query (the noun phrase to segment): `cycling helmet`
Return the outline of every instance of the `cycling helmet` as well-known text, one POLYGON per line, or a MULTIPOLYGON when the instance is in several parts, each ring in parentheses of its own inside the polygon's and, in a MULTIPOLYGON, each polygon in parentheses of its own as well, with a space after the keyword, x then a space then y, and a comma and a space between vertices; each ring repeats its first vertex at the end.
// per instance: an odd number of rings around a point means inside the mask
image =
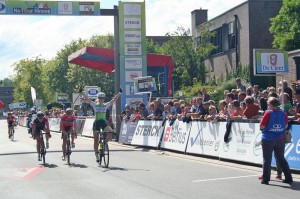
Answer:
POLYGON ((97 94, 97 98, 100 99, 104 99, 106 95, 104 94, 106 93, 100 92, 97 94))
POLYGON ((12 112, 8 112, 8 114, 7 112, 8 116, 12 115, 12 112))
POLYGON ((71 114, 73 113, 73 109, 71 108, 67 108, 66 111, 66 113, 70 115, 71 114))
POLYGON ((41 111, 40 110, 37 114, 37 118, 43 118, 44 117, 44 113, 41 111))

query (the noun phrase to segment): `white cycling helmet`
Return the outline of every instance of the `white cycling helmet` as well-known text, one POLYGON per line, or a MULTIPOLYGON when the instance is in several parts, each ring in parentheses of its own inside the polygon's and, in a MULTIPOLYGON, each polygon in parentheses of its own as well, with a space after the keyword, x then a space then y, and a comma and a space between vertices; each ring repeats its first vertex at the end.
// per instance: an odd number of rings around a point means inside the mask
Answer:
POLYGON ((97 98, 100 99, 104 99, 106 95, 104 94, 106 93, 100 92, 97 94, 97 98))

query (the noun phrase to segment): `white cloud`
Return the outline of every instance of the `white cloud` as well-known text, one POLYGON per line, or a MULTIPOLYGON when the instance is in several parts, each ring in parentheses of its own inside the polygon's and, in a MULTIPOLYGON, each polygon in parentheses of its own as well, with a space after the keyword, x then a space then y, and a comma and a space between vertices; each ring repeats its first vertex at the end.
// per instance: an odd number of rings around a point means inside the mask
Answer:
MULTIPOLYGON (((86 16, 82 17, 68 16, 64 17, 50 16, 22 16, 0 15, 0 64, 1 70, 0 79, 10 77, 13 73, 13 68, 9 67, 14 63, 25 58, 31 58, 40 55, 45 59, 49 59, 55 56, 57 51, 72 40, 80 38, 86 39, 96 34, 102 34, 113 33, 113 17, 104 16, 98 17, 94 16, 90 17, 86 16)), ((208 9, 208 18, 210 19, 221 14, 231 8, 245 1, 246 0, 231 0, 229 1, 217 0, 146 0, 146 31, 148 36, 158 36, 165 35, 166 33, 175 31, 177 27, 182 26, 187 29, 191 27, 191 12, 197 8, 208 9)), ((101 8, 112 9, 114 5, 118 5, 118 0, 100 0, 101 8)), ((142 0, 132 0, 140 2, 142 0)))

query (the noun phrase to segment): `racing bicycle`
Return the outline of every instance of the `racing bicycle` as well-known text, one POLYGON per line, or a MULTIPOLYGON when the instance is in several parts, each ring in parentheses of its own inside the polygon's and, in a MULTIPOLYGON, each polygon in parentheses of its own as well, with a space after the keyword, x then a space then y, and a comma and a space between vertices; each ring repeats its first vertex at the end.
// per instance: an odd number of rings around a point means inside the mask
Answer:
POLYGON ((9 137, 12 142, 14 140, 14 136, 15 130, 14 128, 15 124, 14 122, 12 126, 9 130, 9 134, 10 136, 9 137))
POLYGON ((106 140, 108 133, 113 133, 111 132, 100 132, 98 133, 99 139, 99 154, 98 152, 99 158, 99 162, 98 162, 100 166, 102 163, 102 159, 103 161, 103 166, 107 168, 109 164, 109 149, 108 144, 106 140))
POLYGON ((66 143, 67 141, 66 146, 66 150, 65 154, 67 157, 67 162, 69 166, 70 164, 70 156, 72 152, 72 151, 71 147, 72 148, 71 144, 70 133, 70 129, 66 129, 66 139, 67 137, 66 143))
POLYGON ((40 155, 42 159, 44 167, 46 165, 45 158, 46 153, 46 149, 44 140, 44 136, 42 135, 46 134, 50 134, 48 133, 42 133, 42 132, 41 130, 39 136, 40 134, 40 155))

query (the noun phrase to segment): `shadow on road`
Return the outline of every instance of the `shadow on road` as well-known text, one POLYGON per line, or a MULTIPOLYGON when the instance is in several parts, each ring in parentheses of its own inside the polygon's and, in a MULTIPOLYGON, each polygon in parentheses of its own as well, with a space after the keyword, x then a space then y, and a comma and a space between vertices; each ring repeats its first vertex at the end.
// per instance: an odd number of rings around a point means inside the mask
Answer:
POLYGON ((287 189, 291 189, 296 191, 300 191, 300 182, 298 182, 294 181, 293 183, 289 185, 290 184, 286 184, 282 183, 281 185, 275 184, 269 184, 269 186, 274 186, 283 188, 287 189))
POLYGON ((103 172, 114 171, 135 171, 133 170, 140 171, 149 171, 151 170, 141 169, 132 169, 128 168, 114 167, 110 167, 106 168, 102 166, 97 166, 105 169, 103 172))
POLYGON ((81 168, 88 168, 86 165, 74 163, 72 163, 68 166, 70 167, 81 168))
POLYGON ((59 167, 55 164, 51 164, 45 163, 47 164, 43 167, 50 168, 56 168, 59 167))

